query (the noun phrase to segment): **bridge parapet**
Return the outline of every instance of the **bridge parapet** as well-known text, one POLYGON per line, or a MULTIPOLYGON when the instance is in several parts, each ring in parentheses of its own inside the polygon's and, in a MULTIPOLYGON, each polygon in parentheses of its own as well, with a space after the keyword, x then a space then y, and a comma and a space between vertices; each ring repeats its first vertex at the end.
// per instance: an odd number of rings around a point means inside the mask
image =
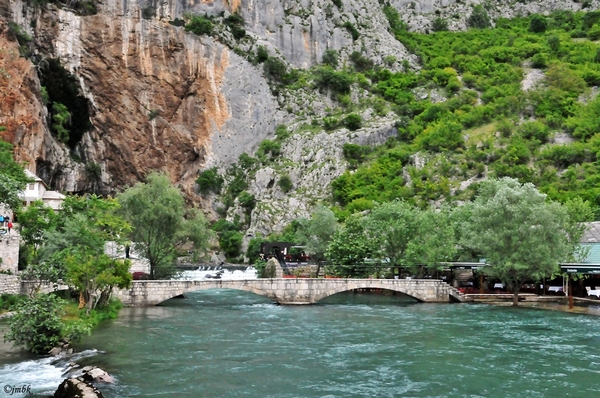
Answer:
POLYGON ((195 281, 173 280, 135 281, 130 289, 117 291, 116 296, 127 306, 149 306, 156 305, 171 298, 193 291, 224 288, 248 291, 265 296, 280 304, 311 304, 336 293, 358 289, 375 288, 390 290, 406 294, 422 302, 435 302, 468 301, 454 288, 440 280, 422 279, 414 279, 410 280, 402 279, 332 279, 310 278, 270 278, 268 279, 233 280, 201 280, 195 281))

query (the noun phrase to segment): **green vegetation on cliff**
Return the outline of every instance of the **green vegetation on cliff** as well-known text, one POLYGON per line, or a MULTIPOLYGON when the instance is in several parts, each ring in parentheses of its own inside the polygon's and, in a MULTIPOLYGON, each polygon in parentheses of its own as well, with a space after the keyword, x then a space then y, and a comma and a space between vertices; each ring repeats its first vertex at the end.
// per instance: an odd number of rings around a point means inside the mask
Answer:
POLYGON ((532 182, 551 198, 562 202, 578 196, 591 202, 598 216, 600 205, 597 154, 600 149, 600 125, 596 116, 600 108, 600 101, 593 88, 600 84, 600 45, 592 40, 600 18, 600 12, 582 13, 558 10, 547 17, 538 15, 511 20, 499 19, 494 29, 471 29, 466 32, 438 32, 431 35, 408 33, 401 24, 395 30, 396 37, 420 58, 423 69, 417 72, 393 73, 384 69, 372 69, 364 74, 370 81, 369 91, 391 103, 397 116, 398 139, 358 157, 344 153, 357 170, 343 175, 333 183, 333 199, 349 212, 372 207, 371 202, 401 198, 421 206, 440 199, 448 201, 471 199, 477 185, 460 184, 467 180, 475 181, 483 176, 516 178, 523 182, 532 182), (446 101, 432 101, 433 93, 441 93, 446 101))

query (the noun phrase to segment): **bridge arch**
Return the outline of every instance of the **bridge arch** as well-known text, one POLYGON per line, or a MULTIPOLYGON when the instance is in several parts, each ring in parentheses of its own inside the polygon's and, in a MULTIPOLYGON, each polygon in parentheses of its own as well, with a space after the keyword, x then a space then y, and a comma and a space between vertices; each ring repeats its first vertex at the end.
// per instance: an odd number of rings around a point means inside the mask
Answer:
POLYGON ((416 297, 408 293, 405 288, 398 287, 381 284, 373 284, 365 283, 363 284, 359 284, 355 287, 340 286, 334 290, 333 289, 315 296, 314 298, 314 302, 317 303, 326 298, 334 295, 340 293, 359 290, 360 289, 377 289, 391 291, 398 293, 401 293, 419 302, 422 302, 426 301, 422 298, 416 297))

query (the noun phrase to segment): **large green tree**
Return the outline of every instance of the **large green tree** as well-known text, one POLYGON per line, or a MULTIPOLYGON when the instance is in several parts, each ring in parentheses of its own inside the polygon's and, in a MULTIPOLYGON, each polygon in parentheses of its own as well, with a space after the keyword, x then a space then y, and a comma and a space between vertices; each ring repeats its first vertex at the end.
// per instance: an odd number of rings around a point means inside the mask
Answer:
POLYGON ((485 258, 488 265, 485 271, 487 275, 500 280, 513 290, 513 305, 518 305, 518 293, 524 281, 538 281, 558 271, 558 265, 560 261, 568 260, 576 250, 583 230, 569 215, 569 210, 561 204, 550 201, 530 183, 522 184, 518 180, 507 178, 490 180, 482 183, 477 197, 471 204, 471 218, 463 224, 462 243, 480 253, 485 258))
POLYGON ((88 312, 96 307, 107 304, 114 287, 125 288, 130 285, 132 278, 129 272, 130 261, 114 259, 105 254, 105 246, 108 241, 123 243, 125 236, 130 230, 129 224, 116 214, 120 204, 114 199, 104 199, 92 195, 87 197, 70 197, 63 203, 62 216, 56 227, 48 231, 46 242, 40 251, 39 262, 30 266, 26 274, 40 274, 50 278, 60 276, 73 288, 80 293, 80 307, 85 307, 88 312))
POLYGON ((366 277, 372 273, 372 269, 366 265, 367 260, 372 259, 377 250, 377 243, 367 235, 363 217, 357 213, 347 218, 345 224, 338 229, 333 235, 325 254, 330 263, 330 267, 336 274, 346 277, 366 277))
POLYGON ((425 271, 434 272, 440 269, 445 261, 449 261, 455 253, 455 240, 454 231, 447 211, 424 210, 403 201, 396 200, 376 206, 365 218, 365 225, 370 237, 378 244, 378 257, 387 259, 390 266, 403 266, 409 269, 416 277, 422 277, 425 271))
POLYGON ((317 268, 316 275, 319 276, 321 261, 326 259, 325 253, 332 238, 338 227, 337 220, 333 211, 324 206, 320 205, 315 208, 311 215, 311 218, 307 219, 303 218, 298 220, 299 225, 296 232, 297 243, 305 245, 305 250, 317 264, 317 268))
POLYGON ((146 183, 139 183, 120 194, 117 198, 122 208, 122 214, 132 227, 130 238, 142 252, 150 263, 150 279, 169 278, 175 273, 174 267, 176 248, 189 243, 196 253, 203 251, 207 246, 211 233, 201 212, 195 210, 187 211, 182 193, 177 187, 173 186, 166 175, 158 173, 152 173, 148 175, 146 183))

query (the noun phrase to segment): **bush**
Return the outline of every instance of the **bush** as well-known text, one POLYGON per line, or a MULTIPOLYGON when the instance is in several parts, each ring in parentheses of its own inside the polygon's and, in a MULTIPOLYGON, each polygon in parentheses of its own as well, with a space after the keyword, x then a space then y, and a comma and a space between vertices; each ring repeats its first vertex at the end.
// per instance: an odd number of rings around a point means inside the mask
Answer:
POLYGON ((340 125, 338 118, 332 116, 330 117, 325 117, 323 120, 323 126, 326 130, 330 131, 335 129, 339 127, 340 125))
POLYGON ((546 54, 542 53, 536 53, 532 58, 532 67, 537 68, 544 68, 546 67, 548 62, 548 58, 546 54))
POLYGON ((230 15, 222 21, 224 24, 229 27, 231 31, 234 38, 238 40, 245 37, 246 33, 245 29, 243 28, 244 24, 244 19, 239 13, 235 13, 230 15))
POLYGON ((489 16, 486 10, 480 5, 474 6, 470 15, 467 20, 467 26, 471 28, 477 28, 482 29, 491 27, 491 21, 489 16))
POLYGON ((531 16, 530 20, 529 31, 535 33, 541 33, 545 32, 548 26, 547 20, 544 16, 537 14, 535 14, 531 16))
POLYGON ((281 149, 280 144, 274 141, 268 139, 261 142, 257 151, 257 156, 261 161, 265 162, 279 156, 281 149))
POLYGON ((432 23, 432 30, 436 32, 444 31, 448 31, 448 23, 445 19, 438 17, 432 23))
POLYGON ((188 24, 184 26, 185 31, 191 32, 197 35, 208 35, 212 34, 213 26, 212 22, 205 16, 193 16, 188 24))
POLYGON ((254 207, 256 203, 256 199, 255 199, 254 195, 251 194, 245 191, 244 191, 239 194, 238 198, 238 202, 241 206, 245 208, 247 212, 251 212, 254 207))
POLYGON ((9 320, 10 331, 5 336, 5 340, 14 342, 16 346, 23 346, 29 351, 35 354, 47 354, 49 350, 59 345, 62 339, 63 327, 60 316, 63 300, 52 294, 40 294, 34 297, 24 300, 15 306, 15 314, 9 320))
POLYGON ((357 51, 353 51, 355 52, 352 52, 349 58, 354 64, 356 70, 360 72, 369 70, 373 68, 374 64, 374 62, 368 58, 364 56, 359 52, 357 51))
POLYGON ((263 67, 266 77, 273 80, 281 82, 286 74, 287 69, 286 64, 282 61, 276 58, 270 57, 264 61, 263 67))
POLYGON ((268 59, 269 57, 267 49, 263 46, 258 46, 257 51, 256 59, 258 63, 262 63, 268 59))
POLYGON ((354 131, 362 127, 362 119, 359 114, 352 113, 345 117, 343 122, 346 127, 350 130, 354 131))
POLYGON ((196 182, 198 185, 200 193, 206 194, 211 191, 218 194, 221 190, 224 181, 222 177, 218 173, 217 167, 213 167, 202 172, 197 179, 196 182))
POLYGON ((326 88, 338 94, 346 94, 350 92, 351 85, 353 81, 351 76, 345 72, 336 72, 330 67, 324 67, 316 69, 314 78, 316 86, 322 89, 326 88))
POLYGON ((322 57, 322 63, 331 66, 335 70, 338 66, 338 56, 339 56, 337 51, 332 49, 327 49, 324 53, 322 57))
POLYGON ((291 134, 288 129, 286 125, 282 124, 281 124, 276 127, 275 134, 276 140, 281 142, 282 141, 290 137, 291 134))
POLYGON ((357 40, 360 36, 360 34, 358 31, 350 21, 346 21, 342 26, 351 34, 353 40, 357 40))
POLYGON ((278 186, 281 188, 284 193, 287 193, 292 190, 293 186, 292 180, 291 179, 289 175, 286 174, 282 176, 281 177, 278 182, 278 186))
POLYGON ((587 36, 590 40, 594 40, 595 41, 600 39, 600 24, 596 24, 588 31, 587 36))

